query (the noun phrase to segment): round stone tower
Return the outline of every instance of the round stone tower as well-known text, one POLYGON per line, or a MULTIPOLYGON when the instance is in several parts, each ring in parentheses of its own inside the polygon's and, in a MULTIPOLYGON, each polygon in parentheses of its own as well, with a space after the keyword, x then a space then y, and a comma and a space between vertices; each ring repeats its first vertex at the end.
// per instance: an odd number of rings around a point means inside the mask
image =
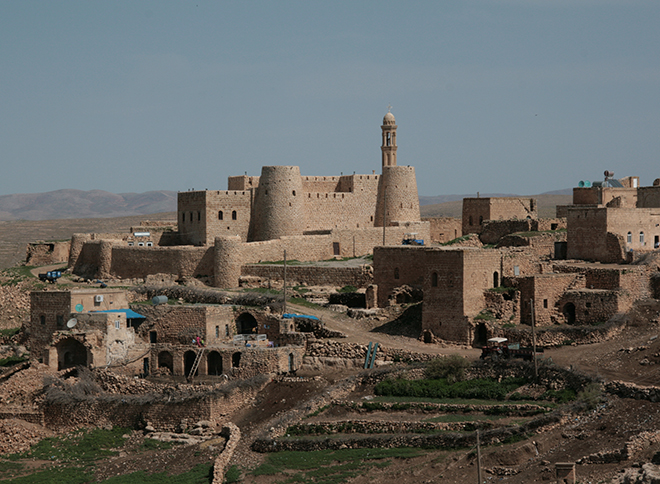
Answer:
POLYGON ((420 221, 419 200, 414 167, 408 166, 397 166, 396 155, 397 151, 396 136, 396 124, 395 119, 391 112, 388 112, 383 119, 382 132, 382 175, 379 181, 377 205, 376 209, 375 226, 390 226, 396 221, 420 221))
POLYGON ((255 195, 253 209, 253 240, 258 241, 269 240, 291 235, 302 235, 304 223, 303 196, 303 190, 299 167, 295 166, 263 166, 259 182, 255 195))

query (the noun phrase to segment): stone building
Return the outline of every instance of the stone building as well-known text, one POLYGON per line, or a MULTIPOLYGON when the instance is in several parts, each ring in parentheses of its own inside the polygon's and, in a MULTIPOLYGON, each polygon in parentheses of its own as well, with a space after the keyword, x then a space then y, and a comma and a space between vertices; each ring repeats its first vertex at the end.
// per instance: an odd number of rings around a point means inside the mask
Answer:
POLYGON ((515 197, 503 197, 481 198, 464 198, 462 212, 462 231, 463 235, 481 232, 483 223, 487 221, 521 219, 519 220, 529 219, 536 220, 538 217, 538 205, 535 199, 531 198, 515 197))
POLYGON ((628 177, 618 180, 609 180, 606 171, 606 181, 587 186, 573 188, 573 205, 557 206, 557 215, 566 217, 568 230, 567 255, 568 259, 580 259, 611 263, 621 263, 634 260, 636 256, 656 250, 660 247, 660 178, 654 181, 653 186, 640 187, 638 177, 628 177))
POLYGON ((29 343, 33 356, 57 370, 76 366, 107 367, 128 374, 146 374, 157 373, 178 376, 190 376, 195 365, 195 376, 221 376, 245 378, 262 373, 295 371, 301 365, 305 342, 303 335, 294 332, 291 322, 259 311, 226 305, 142 305, 133 307, 140 310, 140 315, 129 308, 125 292, 120 290, 99 290, 45 291, 31 293, 31 319, 28 331, 29 343), (193 343, 197 336, 206 344, 201 348, 193 343))
POLYGON ((90 277, 103 277, 133 278, 158 273, 174 274, 181 279, 206 276, 218 287, 237 287, 242 265, 266 260, 281 260, 285 249, 289 258, 303 261, 328 259, 334 257, 353 257, 371 253, 374 246, 384 244, 400 244, 405 233, 416 232, 421 239, 430 240, 429 223, 421 221, 415 171, 412 166, 397 166, 397 126, 393 115, 387 112, 381 126, 381 174, 334 176, 302 176, 297 166, 264 166, 260 177, 240 176, 230 177, 226 191, 211 190, 182 192, 178 195, 178 230, 149 240, 150 245, 139 246, 120 235, 76 234, 72 238, 69 266, 74 273, 90 277))

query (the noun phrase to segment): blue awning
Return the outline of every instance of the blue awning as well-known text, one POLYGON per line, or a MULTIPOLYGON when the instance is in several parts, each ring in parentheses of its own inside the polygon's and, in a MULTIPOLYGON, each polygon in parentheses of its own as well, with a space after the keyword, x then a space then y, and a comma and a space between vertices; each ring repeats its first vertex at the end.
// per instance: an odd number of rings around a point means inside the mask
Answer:
POLYGON ((96 312, 105 313, 125 313, 127 319, 146 319, 146 317, 137 313, 134 311, 130 309, 111 309, 113 310, 108 310, 98 311, 96 312))

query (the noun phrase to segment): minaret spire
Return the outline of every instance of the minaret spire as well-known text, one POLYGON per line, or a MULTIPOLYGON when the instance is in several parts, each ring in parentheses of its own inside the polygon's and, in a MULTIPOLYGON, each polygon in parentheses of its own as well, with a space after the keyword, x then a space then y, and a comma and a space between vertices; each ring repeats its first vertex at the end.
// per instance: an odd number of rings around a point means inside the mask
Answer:
POLYGON ((395 119, 391 112, 392 105, 388 105, 388 111, 383 119, 383 125, 381 126, 382 132, 382 143, 381 147, 382 155, 382 166, 396 166, 397 164, 396 158, 397 154, 396 133, 397 127, 395 123, 395 119))

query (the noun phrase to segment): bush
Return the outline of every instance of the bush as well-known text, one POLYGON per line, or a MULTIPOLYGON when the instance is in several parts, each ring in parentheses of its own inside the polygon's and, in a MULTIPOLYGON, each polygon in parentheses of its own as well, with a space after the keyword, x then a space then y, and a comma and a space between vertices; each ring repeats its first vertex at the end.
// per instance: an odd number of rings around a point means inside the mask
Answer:
POLYGON ((519 379, 509 379, 499 382, 492 380, 480 379, 451 383, 444 379, 410 380, 399 379, 395 380, 386 380, 376 385, 375 390, 376 395, 388 396, 411 397, 423 398, 456 399, 504 400, 507 394, 520 386, 519 379))
POLYGON ((239 469, 236 465, 233 465, 226 471, 225 476, 225 482, 228 483, 235 483, 240 481, 241 479, 241 473, 239 469))
POLYGON ((604 400, 602 394, 602 389, 598 383, 592 382, 585 386, 583 390, 577 394, 577 400, 585 405, 589 409, 594 409, 604 400))
POLYGON ((432 380, 441 379, 446 379, 449 383, 453 383, 465 380, 466 370, 469 368, 470 364, 467 360, 457 355, 450 355, 452 356, 432 360, 425 369, 425 377, 432 380))

